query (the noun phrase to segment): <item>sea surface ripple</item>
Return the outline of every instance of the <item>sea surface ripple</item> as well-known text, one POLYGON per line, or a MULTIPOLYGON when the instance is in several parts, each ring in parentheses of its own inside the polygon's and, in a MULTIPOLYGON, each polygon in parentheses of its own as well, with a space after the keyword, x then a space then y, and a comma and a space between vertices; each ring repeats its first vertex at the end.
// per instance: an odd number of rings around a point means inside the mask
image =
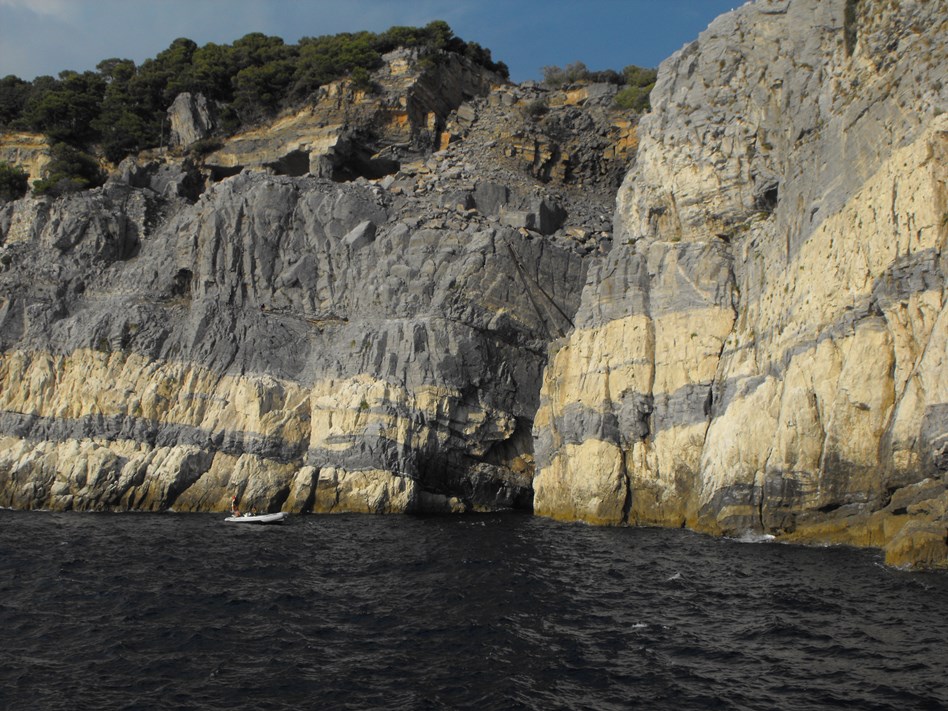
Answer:
POLYGON ((0 709, 630 709, 948 709, 948 575, 888 570, 876 551, 733 542, 676 530, 589 527, 512 514, 453 517, 297 516, 277 527, 234 526, 211 514, 91 514, 0 511, 0 709))

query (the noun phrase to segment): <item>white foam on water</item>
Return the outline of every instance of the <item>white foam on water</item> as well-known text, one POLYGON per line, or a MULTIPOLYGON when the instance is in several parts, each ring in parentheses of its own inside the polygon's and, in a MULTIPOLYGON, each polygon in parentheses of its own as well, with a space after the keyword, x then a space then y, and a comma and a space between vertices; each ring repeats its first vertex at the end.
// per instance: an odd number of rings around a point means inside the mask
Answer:
POLYGON ((731 540, 742 543, 766 543, 774 540, 776 536, 769 534, 763 534, 752 531, 746 531, 736 537, 730 537, 729 540, 731 540))

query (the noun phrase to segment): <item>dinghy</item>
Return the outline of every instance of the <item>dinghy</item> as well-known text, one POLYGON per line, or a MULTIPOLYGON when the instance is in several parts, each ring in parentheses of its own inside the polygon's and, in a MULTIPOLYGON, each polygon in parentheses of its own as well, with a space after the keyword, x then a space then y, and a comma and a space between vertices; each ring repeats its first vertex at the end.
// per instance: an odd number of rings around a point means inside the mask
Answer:
POLYGON ((249 524, 278 524, 283 522, 290 515, 286 512, 276 512, 278 513, 262 514, 258 515, 250 514, 238 516, 232 516, 225 518, 225 522, 249 524))

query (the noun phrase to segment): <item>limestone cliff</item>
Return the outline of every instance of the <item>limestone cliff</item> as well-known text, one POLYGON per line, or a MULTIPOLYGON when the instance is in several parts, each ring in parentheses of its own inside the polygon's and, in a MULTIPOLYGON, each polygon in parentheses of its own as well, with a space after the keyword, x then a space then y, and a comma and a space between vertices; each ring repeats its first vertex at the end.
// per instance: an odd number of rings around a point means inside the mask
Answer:
POLYGON ((758 0, 718 19, 697 39, 662 65, 647 118, 614 109, 609 85, 568 86, 559 91, 511 84, 453 54, 424 62, 410 50, 391 53, 366 88, 345 80, 324 87, 307 105, 228 139, 216 134, 215 108, 200 96, 182 96, 172 108, 173 147, 125 160, 102 188, 54 199, 29 197, 0 206, 0 505, 22 508, 223 510, 233 496, 260 509, 331 512, 462 511, 531 506, 542 515, 607 524, 682 525, 722 535, 767 534, 786 540, 879 546, 892 564, 948 567, 948 321, 945 244, 948 233, 948 9, 935 0, 758 0))
MULTIPOLYGON (((403 63, 414 55, 398 54, 377 74, 378 92, 357 96, 345 82, 330 87, 312 106, 225 141, 204 160, 193 151, 157 152, 122 162, 102 188, 54 199, 28 197, 0 207, 0 507, 65 509, 225 510, 235 493, 243 505, 299 511, 458 511, 532 506, 533 426, 548 343, 570 331, 590 257, 609 245, 609 216, 623 136, 611 111, 570 109, 561 122, 583 121, 587 136, 565 152, 541 122, 523 129, 523 106, 541 90, 494 85, 495 78, 454 57, 426 69, 403 63), (531 139, 577 170, 536 174, 535 161, 510 148, 531 139), (320 121, 348 142, 349 153, 323 151, 308 130, 320 121), (364 170, 389 145, 382 176, 364 170), (336 109, 349 117, 345 132, 329 120, 336 109), (225 156, 242 156, 234 175, 226 176, 225 156)), ((186 116, 202 103, 187 96, 177 103, 176 141, 184 145, 205 136, 207 126, 186 116)))
POLYGON ((948 118, 948 11, 943 3, 914 0, 761 0, 717 19, 701 36, 662 65, 652 99, 654 111, 640 123, 638 163, 618 193, 614 250, 591 268, 573 332, 554 346, 535 424, 537 467, 534 508, 542 515, 614 524, 633 523, 682 526, 731 535, 752 532, 811 542, 836 542, 884 547, 889 563, 948 567, 948 309, 946 305, 948 118))

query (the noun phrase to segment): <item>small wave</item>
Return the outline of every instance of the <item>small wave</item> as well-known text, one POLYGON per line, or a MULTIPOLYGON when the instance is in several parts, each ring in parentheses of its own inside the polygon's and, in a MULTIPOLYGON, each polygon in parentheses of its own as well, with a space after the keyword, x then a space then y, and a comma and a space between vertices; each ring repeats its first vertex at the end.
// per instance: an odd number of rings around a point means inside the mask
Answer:
POLYGON ((739 536, 733 537, 727 537, 729 540, 741 543, 765 543, 775 540, 775 536, 770 534, 765 534, 752 531, 744 531, 739 536))
POLYGON ((538 518, 434 519, 437 531, 410 518, 308 516, 281 531, 279 545, 262 536, 237 536, 216 526, 217 514, 81 517, 71 514, 3 514, 0 521, 0 622, 0 708, 54 708, 62 697, 74 708, 138 707, 146 697, 154 708, 234 709, 266 697, 273 711, 318 705, 325 708, 511 708, 648 708, 665 711, 693 708, 812 708, 824 699, 824 706, 883 709, 940 707, 948 623, 943 615, 948 579, 939 575, 913 577, 876 565, 879 555, 843 549, 827 554, 796 546, 752 547, 673 530, 575 528, 538 518))

